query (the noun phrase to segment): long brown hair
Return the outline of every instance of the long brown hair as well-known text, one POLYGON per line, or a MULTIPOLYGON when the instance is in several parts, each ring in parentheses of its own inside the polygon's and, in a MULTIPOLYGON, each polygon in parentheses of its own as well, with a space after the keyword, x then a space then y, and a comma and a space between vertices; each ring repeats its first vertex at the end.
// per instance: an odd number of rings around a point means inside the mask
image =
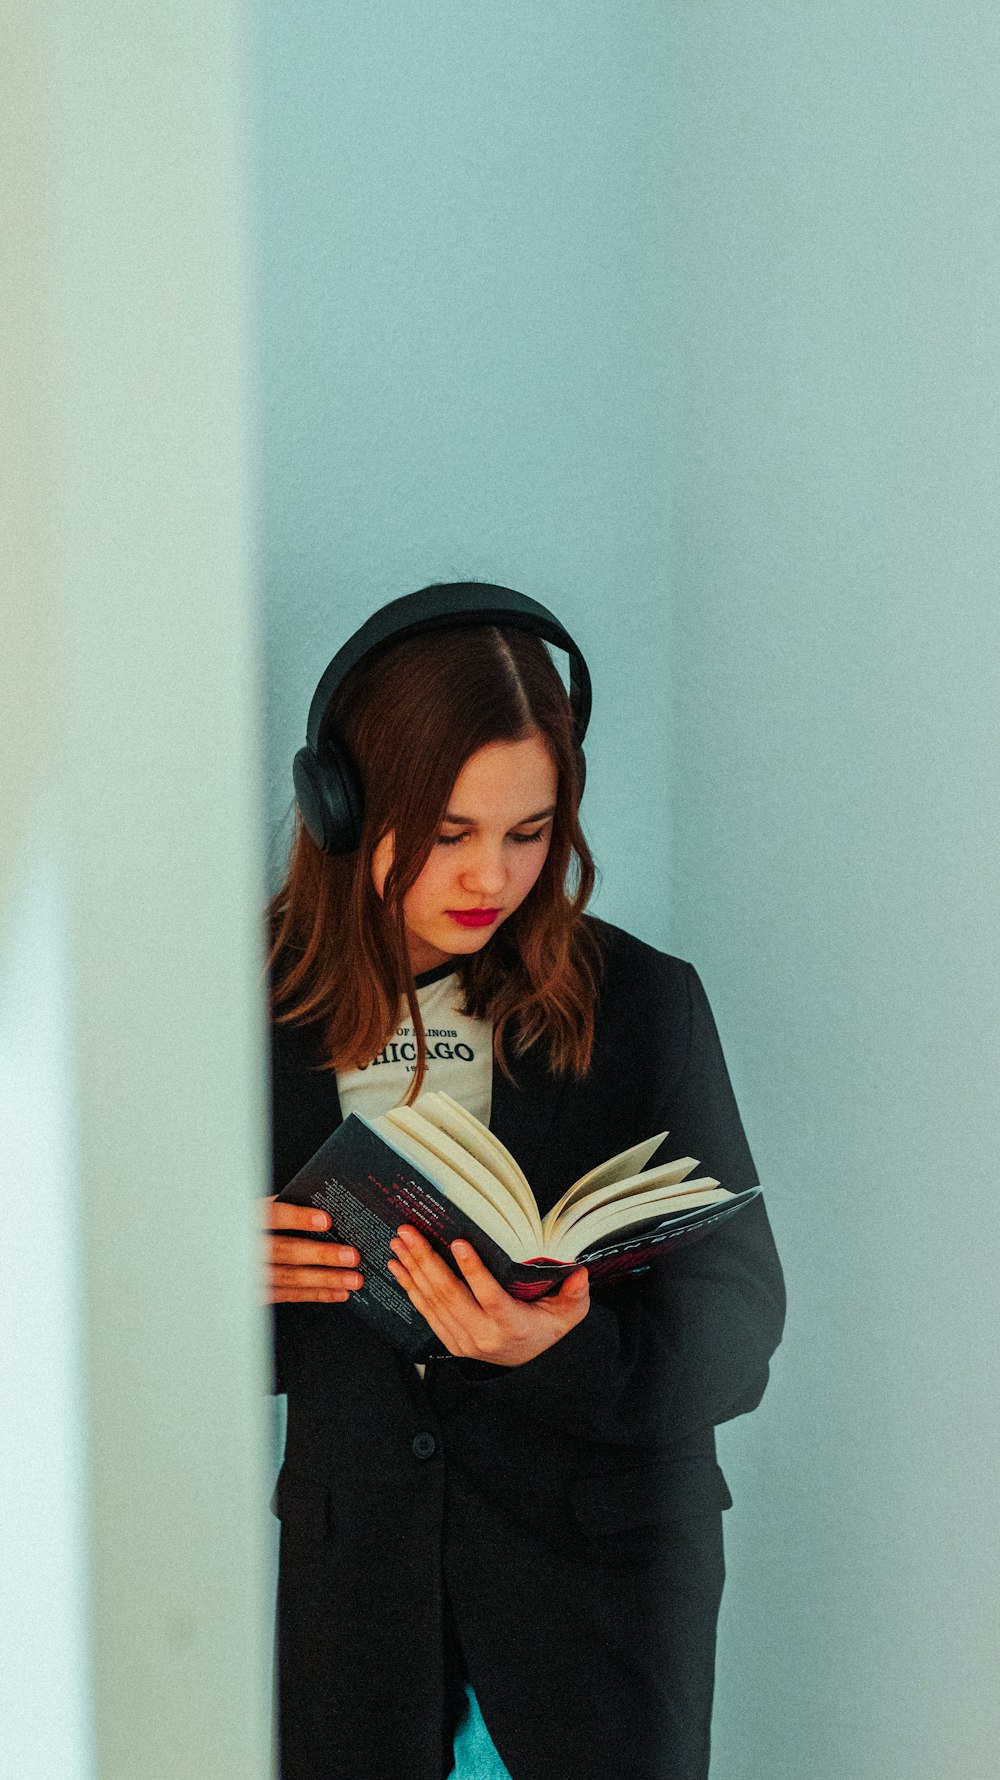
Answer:
POLYGON ((323 1022, 324 1069, 364 1067, 380 1052, 398 1026, 401 998, 407 1002, 417 1042, 417 1065, 407 1104, 418 1095, 426 1073, 426 1044, 406 942, 403 901, 430 855, 458 773, 470 757, 488 743, 542 735, 558 768, 557 800, 550 845, 541 873, 525 900, 478 952, 455 958, 467 1014, 493 1022, 495 1058, 508 1077, 507 1036, 517 1056, 544 1038, 549 1066, 556 1074, 587 1074, 594 1040, 594 1004, 601 967, 601 949, 583 913, 594 887, 596 868, 578 821, 579 785, 570 701, 542 639, 512 627, 478 625, 450 628, 392 643, 360 661, 337 689, 329 716, 360 771, 365 797, 360 847, 348 856, 327 856, 313 842, 297 809, 285 880, 268 904, 272 1016, 277 1024, 323 1022), (377 842, 394 829, 394 857, 379 898, 371 874, 377 842))

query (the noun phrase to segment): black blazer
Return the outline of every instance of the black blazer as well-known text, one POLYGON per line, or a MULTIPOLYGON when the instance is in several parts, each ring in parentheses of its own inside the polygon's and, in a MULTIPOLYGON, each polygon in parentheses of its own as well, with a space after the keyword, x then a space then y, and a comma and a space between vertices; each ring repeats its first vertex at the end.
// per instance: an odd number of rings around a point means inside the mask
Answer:
MULTIPOLYGON (((443 1620, 446 1593, 473 1686, 497 1749, 516 1780, 703 1780, 707 1770, 716 1622, 723 1578, 721 1511, 732 1501, 715 1457, 714 1426, 758 1404, 785 1318, 782 1276, 762 1198, 716 1231, 633 1279, 592 1293, 589 1315, 548 1351, 517 1368, 448 1357, 429 1361, 426 1378, 343 1305, 276 1305, 274 1390, 288 1393, 287 1445, 273 1504, 281 1520, 276 1657, 283 1780, 440 1780, 448 1771, 443 1620)), ((710 1007, 695 969, 606 923, 587 916, 606 956, 588 1079, 554 1078, 538 1045, 515 1065, 516 1087, 494 1066, 491 1126, 526 1171, 543 1212, 589 1167, 660 1129, 670 1132, 656 1161, 687 1154, 733 1190, 757 1183, 710 1007)), ((272 1028, 273 1190, 285 1185, 342 1119, 333 1073, 319 1073, 316 1028, 272 1028)))

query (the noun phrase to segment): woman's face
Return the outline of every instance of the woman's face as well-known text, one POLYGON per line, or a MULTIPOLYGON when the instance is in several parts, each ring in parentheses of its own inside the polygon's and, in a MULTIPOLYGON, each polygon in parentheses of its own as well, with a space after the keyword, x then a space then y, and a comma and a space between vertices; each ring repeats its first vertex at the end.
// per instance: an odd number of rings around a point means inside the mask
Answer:
MULTIPOLYGON (((403 907, 411 967, 416 975, 456 956, 477 952, 525 899, 540 874, 550 845, 557 790, 557 769, 545 741, 538 735, 516 742, 496 742, 483 747, 467 761, 455 781, 441 829, 420 875, 404 898, 403 907), (457 917, 472 912, 483 915, 476 924, 467 924, 457 917)), ((393 855, 393 831, 378 843, 373 858, 372 879, 380 897, 393 855)))

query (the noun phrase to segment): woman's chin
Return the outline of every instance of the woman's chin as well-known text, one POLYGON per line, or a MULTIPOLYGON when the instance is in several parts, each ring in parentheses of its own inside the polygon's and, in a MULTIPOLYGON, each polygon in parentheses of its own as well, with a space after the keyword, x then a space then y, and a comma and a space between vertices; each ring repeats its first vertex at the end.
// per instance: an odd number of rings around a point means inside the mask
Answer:
POLYGON ((497 922, 488 927, 465 927, 459 923, 448 923, 449 931, 435 934, 433 938, 429 936, 419 936, 419 947, 411 949, 412 955, 422 961, 414 966, 416 974, 432 969, 456 956, 467 956, 482 950, 501 923, 497 922))

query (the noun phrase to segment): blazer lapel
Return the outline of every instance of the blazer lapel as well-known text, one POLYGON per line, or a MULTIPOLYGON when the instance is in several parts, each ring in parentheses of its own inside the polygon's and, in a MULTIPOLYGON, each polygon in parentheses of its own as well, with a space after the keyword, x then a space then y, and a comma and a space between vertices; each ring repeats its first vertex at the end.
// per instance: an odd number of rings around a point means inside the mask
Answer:
MULTIPOLYGON (((533 1170, 554 1118, 565 1082, 552 1076, 545 1066, 544 1047, 537 1044, 521 1058, 508 1058, 515 1078, 514 1085, 507 1079, 494 1056, 490 1129, 511 1152, 527 1177, 533 1183, 533 1170)), ((543 1213, 548 1207, 541 1205, 543 1213)))

